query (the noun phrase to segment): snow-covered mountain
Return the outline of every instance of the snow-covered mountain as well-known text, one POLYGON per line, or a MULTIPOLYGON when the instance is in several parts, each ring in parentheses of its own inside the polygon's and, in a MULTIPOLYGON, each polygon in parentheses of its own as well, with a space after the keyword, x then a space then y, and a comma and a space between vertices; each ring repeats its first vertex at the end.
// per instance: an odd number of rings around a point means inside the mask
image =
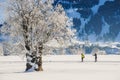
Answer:
POLYGON ((62 4, 62 5, 67 13, 68 16, 73 19, 73 23, 74 23, 73 27, 77 30, 77 35, 80 40, 87 40, 85 39, 92 41, 118 41, 119 43, 120 39, 120 0, 55 0, 54 5, 58 4, 62 4))

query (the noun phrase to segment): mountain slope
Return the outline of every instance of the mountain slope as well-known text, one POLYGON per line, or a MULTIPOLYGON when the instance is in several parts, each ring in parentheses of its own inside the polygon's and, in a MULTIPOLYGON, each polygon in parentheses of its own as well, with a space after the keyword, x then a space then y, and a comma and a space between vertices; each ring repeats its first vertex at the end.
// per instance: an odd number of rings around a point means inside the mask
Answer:
POLYGON ((120 0, 55 0, 54 4, 62 4, 62 5, 66 11, 68 16, 71 18, 73 18, 73 22, 74 26, 73 26, 77 31, 78 38, 81 40, 85 40, 87 39, 91 41, 120 41, 120 0))

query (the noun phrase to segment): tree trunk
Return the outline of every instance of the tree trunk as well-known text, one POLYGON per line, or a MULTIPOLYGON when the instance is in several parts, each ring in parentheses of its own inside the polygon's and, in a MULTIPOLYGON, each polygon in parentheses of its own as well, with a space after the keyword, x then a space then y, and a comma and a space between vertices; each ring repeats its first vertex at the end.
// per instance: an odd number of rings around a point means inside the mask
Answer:
POLYGON ((38 46, 37 46, 36 53, 35 53, 34 53, 32 45, 32 36, 33 38, 32 33, 32 27, 30 32, 29 33, 28 28, 28 22, 25 20, 23 20, 22 29, 23 27, 23 35, 25 43, 25 47, 28 52, 29 53, 26 53, 27 62, 26 63, 26 70, 24 71, 35 71, 33 70, 39 71, 43 71, 42 64, 42 57, 43 43, 42 42, 38 42, 38 46), (36 55, 38 54, 36 54, 38 51, 39 56, 36 55), (38 66, 36 69, 36 64, 38 66))
POLYGON ((38 71, 43 71, 42 64, 42 57, 43 56, 39 57, 38 69, 38 71))
POLYGON ((22 24, 23 34, 25 45, 25 47, 28 52, 29 53, 26 53, 27 62, 26 63, 26 67, 25 71, 32 71, 33 70, 35 65, 34 65, 36 60, 35 57, 36 57, 32 50, 32 40, 31 42, 30 37, 31 37, 33 36, 29 34, 28 27, 28 23, 24 18, 22 24))
POLYGON ((38 52, 40 56, 39 58, 38 65, 38 71, 43 71, 42 64, 42 54, 43 46, 42 42, 39 42, 38 45, 38 52))

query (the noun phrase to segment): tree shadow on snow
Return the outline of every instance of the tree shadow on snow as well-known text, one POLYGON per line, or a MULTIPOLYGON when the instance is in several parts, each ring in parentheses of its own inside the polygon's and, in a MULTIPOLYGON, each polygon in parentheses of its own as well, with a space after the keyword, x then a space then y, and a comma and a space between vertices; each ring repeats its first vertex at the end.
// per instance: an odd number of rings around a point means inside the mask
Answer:
POLYGON ((27 71, 23 71, 21 72, 0 72, 0 74, 21 74, 25 73, 26 74, 27 73, 31 73, 36 71, 32 71, 26 72, 27 71))

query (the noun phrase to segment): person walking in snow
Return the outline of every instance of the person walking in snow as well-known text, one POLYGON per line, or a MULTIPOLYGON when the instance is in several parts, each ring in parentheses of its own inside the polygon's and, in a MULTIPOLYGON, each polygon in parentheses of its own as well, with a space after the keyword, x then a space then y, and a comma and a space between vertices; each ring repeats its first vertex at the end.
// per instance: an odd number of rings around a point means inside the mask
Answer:
POLYGON ((82 52, 81 55, 81 62, 83 62, 83 60, 85 57, 85 56, 82 52))
POLYGON ((97 62, 97 53, 94 54, 95 58, 95 62, 97 62))

